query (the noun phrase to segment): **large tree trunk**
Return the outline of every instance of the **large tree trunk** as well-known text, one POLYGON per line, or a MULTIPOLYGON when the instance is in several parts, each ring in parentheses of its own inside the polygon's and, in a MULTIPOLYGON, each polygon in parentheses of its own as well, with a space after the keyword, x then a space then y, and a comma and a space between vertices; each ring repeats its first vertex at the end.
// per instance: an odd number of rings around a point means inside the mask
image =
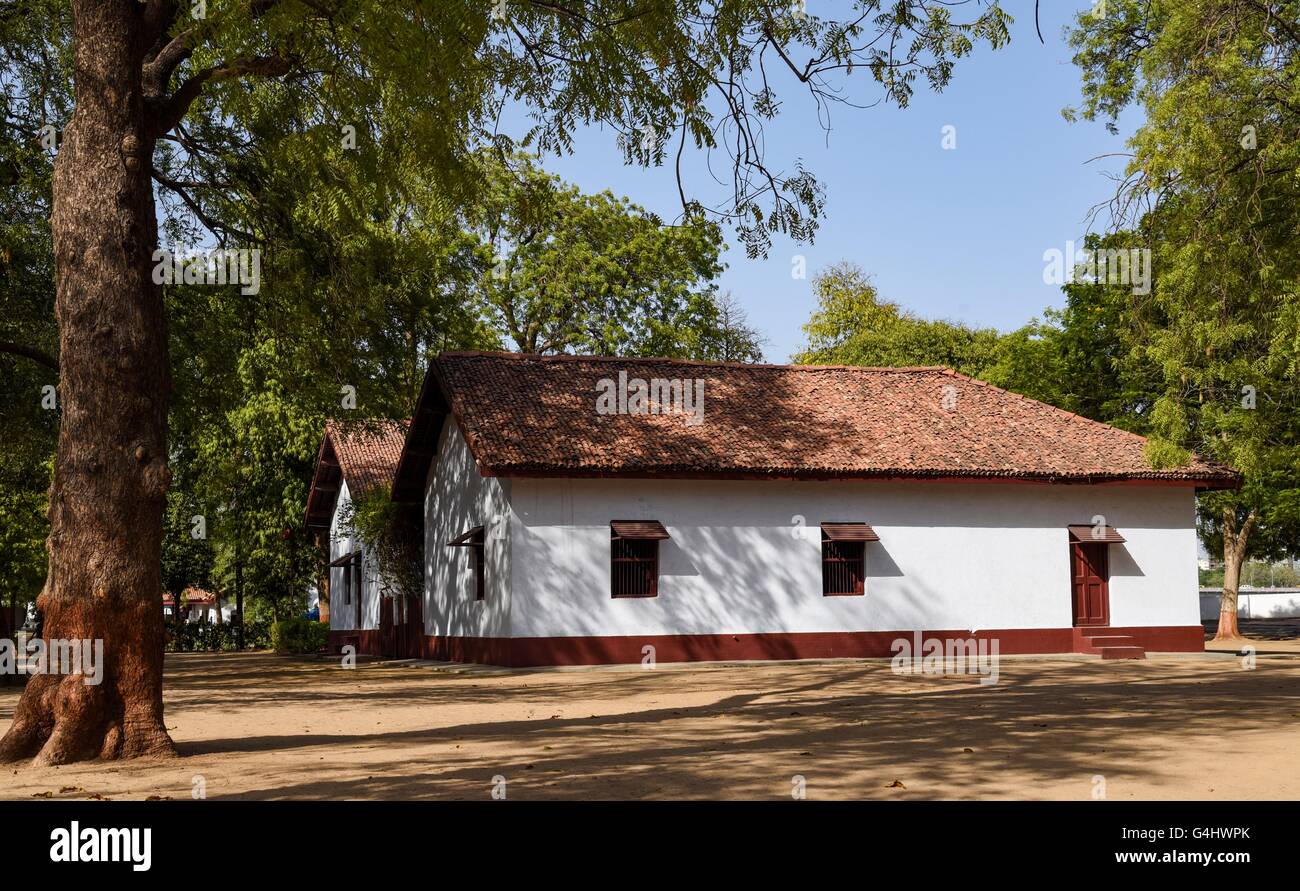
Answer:
POLYGON ((59 146, 54 171, 52 224, 56 278, 56 312, 60 333, 60 396, 62 408, 55 473, 50 492, 49 573, 38 603, 45 615, 45 639, 103 639, 103 683, 91 687, 80 674, 32 677, 16 709, 12 725, 0 744, 0 762, 35 755, 38 763, 61 763, 88 758, 175 754, 163 722, 162 691, 163 640, 161 563, 162 518, 169 473, 166 464, 166 415, 170 384, 162 290, 152 282, 152 256, 158 234, 150 175, 153 141, 147 129, 140 68, 146 50, 142 6, 137 0, 73 0, 75 112, 59 146))
POLYGON ((1233 642, 1241 640, 1238 624, 1238 597, 1242 566, 1245 560, 1249 536, 1255 522, 1256 515, 1253 509, 1238 529, 1235 509, 1229 507, 1224 509, 1223 535, 1224 543, 1224 578, 1218 627, 1214 640, 1233 642))

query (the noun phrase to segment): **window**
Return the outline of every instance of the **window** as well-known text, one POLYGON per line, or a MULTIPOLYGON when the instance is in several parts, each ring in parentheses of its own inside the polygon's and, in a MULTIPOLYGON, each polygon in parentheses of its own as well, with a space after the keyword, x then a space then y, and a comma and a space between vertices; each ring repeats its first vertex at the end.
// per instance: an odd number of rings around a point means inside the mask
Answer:
POLYGON ((864 594, 865 562, 865 546, 867 542, 880 540, 872 528, 864 523, 823 523, 821 527, 822 537, 822 587, 824 596, 851 596, 864 594))
POLYGON ((476 601, 485 600, 485 536, 484 527, 478 526, 447 543, 447 547, 468 547, 470 551, 475 597, 476 601))
POLYGON ((344 605, 352 605, 354 598, 359 601, 362 589, 362 551, 358 550, 337 559, 330 566, 340 568, 340 590, 344 605))
POLYGON ((659 542, 670 537, 659 521, 613 521, 611 525, 611 596, 615 598, 656 597, 658 592, 659 542))

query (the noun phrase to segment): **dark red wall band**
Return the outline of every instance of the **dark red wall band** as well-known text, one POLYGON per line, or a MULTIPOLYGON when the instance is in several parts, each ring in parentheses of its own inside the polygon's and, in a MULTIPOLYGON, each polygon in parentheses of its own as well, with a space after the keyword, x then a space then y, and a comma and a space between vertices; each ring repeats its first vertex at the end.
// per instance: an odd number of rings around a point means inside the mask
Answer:
MULTIPOLYGON (((644 659, 643 648, 652 645, 656 662, 745 661, 845 658, 885 658, 894 656, 893 641, 903 638, 913 641, 915 631, 883 631, 875 632, 831 632, 701 635, 595 636, 534 638, 483 638, 438 636, 424 637, 420 652, 407 654, 416 658, 518 667, 615 664, 638 664, 644 659)), ((997 639, 999 655, 1029 655, 1079 652, 1074 628, 982 630, 973 634, 965 630, 926 630, 921 639, 997 639)), ((1205 633, 1200 625, 1186 626, 1116 627, 1089 630, 1133 638, 1135 645, 1156 652, 1202 652, 1205 633)), ((360 654, 381 656, 379 630, 330 632, 330 650, 336 654, 344 643, 352 643, 360 654)))

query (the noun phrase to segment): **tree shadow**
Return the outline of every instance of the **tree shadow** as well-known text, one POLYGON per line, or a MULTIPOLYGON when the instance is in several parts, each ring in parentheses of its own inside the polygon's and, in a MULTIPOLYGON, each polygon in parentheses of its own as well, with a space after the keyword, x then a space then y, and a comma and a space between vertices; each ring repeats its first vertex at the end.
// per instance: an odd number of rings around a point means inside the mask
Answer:
MULTIPOLYGON (((806 777, 810 797, 1061 797, 1064 787, 1090 799, 1094 776, 1104 776, 1113 788, 1131 781, 1167 788, 1170 797, 1198 797, 1165 767, 1168 754, 1207 743, 1230 749, 1254 732, 1293 725, 1300 706, 1300 660, 1276 659, 1254 671, 1241 670, 1236 660, 1159 659, 1141 664, 1002 660, 998 685, 982 686, 971 676, 893 675, 887 661, 523 673, 479 683, 471 676, 420 676, 417 669, 393 670, 393 690, 361 699, 367 706, 386 699, 430 708, 429 727, 344 733, 234 735, 181 744, 183 755, 230 758, 233 769, 242 753, 277 753, 276 782, 229 798, 322 798, 487 799, 497 776, 505 778, 510 798, 614 799, 627 798, 785 798, 796 775, 806 777), (438 706, 482 704, 484 719, 437 727, 438 706), (493 720, 492 711, 522 702, 537 705, 537 718, 493 720), (585 716, 568 714, 577 702, 601 704, 613 713, 585 716), (669 695, 682 704, 655 705, 669 695), (887 787, 896 779, 912 791, 887 787)), ((354 701, 344 682, 325 681, 329 686, 313 693, 327 710, 354 701)))

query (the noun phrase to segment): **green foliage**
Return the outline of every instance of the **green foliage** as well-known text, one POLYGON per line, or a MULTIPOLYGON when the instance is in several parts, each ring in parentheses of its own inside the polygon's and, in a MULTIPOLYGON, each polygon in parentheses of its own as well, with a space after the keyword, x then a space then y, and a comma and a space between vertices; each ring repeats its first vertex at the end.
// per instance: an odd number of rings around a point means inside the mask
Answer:
POLYGON ((279 620, 271 626, 271 644, 275 652, 282 654, 304 654, 315 653, 325 648, 328 643, 329 626, 325 623, 298 618, 279 620))
POLYGON ((1300 275, 1300 177, 1300 26, 1300 5, 1294 0, 1184 0, 1180 2, 1110 0, 1106 16, 1081 15, 1070 35, 1083 76, 1083 117, 1113 119, 1131 104, 1140 107, 1146 119, 1130 141, 1133 155, 1115 205, 1121 213, 1139 214, 1138 227, 1154 252, 1155 286, 1150 296, 1133 304, 1134 355, 1155 372, 1149 432, 1158 440, 1151 457, 1164 461, 1191 450, 1227 462, 1246 474, 1241 491, 1209 494, 1199 500, 1206 547, 1222 545, 1224 532, 1254 527, 1247 546, 1257 557, 1295 552, 1300 542, 1300 275))
POLYGON ((698 360, 749 363, 759 363, 764 361, 763 349, 766 342, 764 337, 750 325, 743 309, 731 293, 711 296, 707 314, 699 325, 685 332, 685 356, 698 360))
MULTIPOLYGON (((444 206, 462 207, 482 184, 477 167, 478 150, 488 146, 506 158, 517 146, 542 155, 571 151, 576 131, 597 122, 616 134, 627 163, 653 167, 676 162, 685 219, 712 214, 733 224, 750 255, 765 252, 774 231, 809 240, 815 232, 825 199, 815 175, 798 165, 786 172, 765 156, 762 129, 783 107, 774 64, 798 75, 793 83, 818 105, 878 99, 905 107, 918 83, 939 91, 952 80, 955 62, 983 43, 995 48, 1007 43, 1009 18, 994 1, 959 13, 938 0, 861 0, 841 18, 796 14, 793 6, 764 0, 600 0, 579 4, 505 1, 502 15, 493 15, 494 4, 467 0, 421 0, 403 14, 387 3, 353 2, 221 4, 191 34, 191 53, 175 78, 212 70, 201 98, 189 111, 174 165, 246 152, 248 144, 277 146, 277 169, 310 171, 318 158, 341 145, 349 126, 355 138, 351 161, 367 183, 433 183, 444 206), (687 195, 688 159, 698 152, 732 175, 719 206, 687 195), (502 111, 509 104, 526 112, 528 123, 522 132, 501 132, 502 111), (872 96, 854 96, 853 85, 861 84, 872 96)), ((340 184, 317 194, 320 213, 341 224, 366 206, 340 184)), ((174 36, 190 25, 182 16, 171 29, 174 36)))
POLYGON ((868 276, 857 266, 843 261, 814 276, 812 283, 820 305, 804 328, 809 344, 794 360, 800 363, 875 366, 941 365, 975 377, 994 360, 999 334, 993 329, 973 329, 951 322, 922 320, 903 310, 896 304, 882 300, 868 276))
POLYGON ((46 499, 43 493, 6 488, 0 490, 0 609, 16 602, 21 609, 22 605, 33 602, 43 584, 46 572, 45 536, 48 532, 48 524, 45 517, 46 499))
MULTIPOLYGON (((1138 325, 1131 286, 1077 280, 1064 285, 1065 304, 1060 310, 1046 309, 1041 322, 1036 320, 1000 338, 996 361, 979 374, 991 383, 1084 416, 1141 433, 1147 432, 1159 373, 1134 348, 1147 334, 1138 325)), ((1085 238, 1084 247, 1091 251, 1133 247, 1137 238, 1133 233, 1121 232, 1104 237, 1091 234, 1085 238)))
MULTIPOLYGON (((233 652, 238 648, 234 625, 227 623, 219 624, 211 622, 179 622, 166 625, 166 647, 169 652, 233 652)), ((263 620, 244 623, 244 649, 263 649, 271 646, 271 625, 263 620)))
MULTIPOLYGON (((149 109, 162 136, 153 153, 164 244, 260 248, 263 259, 261 292, 181 285, 166 288, 174 390, 169 414, 172 483, 163 560, 169 588, 205 581, 228 597, 241 576, 250 617, 295 614, 313 573, 312 546, 301 531, 303 501, 324 418, 341 415, 340 387, 357 389, 357 417, 403 418, 413 402, 430 351, 500 345, 508 308, 525 316, 515 330, 540 348, 659 354, 751 361, 762 357, 758 337, 707 283, 718 269, 719 222, 735 226, 749 254, 764 253, 774 231, 809 240, 816 230, 825 199, 815 175, 799 166, 785 172, 764 156, 761 125, 777 116, 782 101, 759 59, 784 59, 817 104, 851 99, 842 79, 857 68, 887 101, 906 106, 917 83, 940 90, 975 44, 1003 45, 1009 19, 994 2, 961 20, 940 0, 867 0, 845 20, 793 14, 768 0, 530 3, 508 0, 503 19, 481 2, 417 2, 403 12, 388 4, 351 0, 339 3, 213 3, 195 20, 181 3, 153 2, 149 10, 170 11, 158 46, 180 51, 149 109), (672 227, 611 194, 584 196, 532 169, 519 181, 503 181, 522 148, 539 154, 570 151, 575 130, 596 123, 609 126, 632 164, 663 165, 675 141, 677 157, 718 153, 733 176, 719 206, 688 195, 687 163, 677 168, 683 215, 672 227), (508 298, 493 286, 482 237, 495 206, 515 261, 508 298), (531 125, 511 135, 497 129, 507 103, 526 109, 531 125), (194 103, 177 102, 182 83, 203 85, 194 103), (208 539, 191 537, 196 514, 206 520, 208 539), (523 244, 524 223, 542 226, 540 238, 523 244)), ((49 156, 33 138, 43 123, 62 131, 72 115, 69 4, 60 0, 17 0, 0 8, 0 63, 4 81, 0 137, 0 220, 0 417, 8 440, 0 464, 0 529, 10 546, 0 558, 0 585, 34 595, 45 527, 38 510, 48 479, 58 414, 37 410, 40 388, 56 378, 29 356, 56 354, 49 227, 49 156)))
POLYGON ((42 44, 49 34, 59 34, 65 16, 61 3, 36 3, 30 12, 48 14, 48 19, 0 11, 0 57, 9 76, 0 95, 0 230, 0 430, 4 430, 0 459, 0 608, 7 614, 11 603, 21 606, 36 600, 46 573, 46 492, 52 476, 51 457, 57 435, 59 408, 48 408, 49 388, 58 384, 55 370, 31 357, 36 354, 49 363, 57 362, 57 331, 54 322, 53 252, 49 225, 52 154, 39 143, 40 126, 70 108, 66 82, 54 71, 42 76, 42 44))
POLYGON ((171 593, 178 598, 186 588, 192 586, 206 590, 213 588, 213 567, 214 555, 211 541, 207 536, 206 528, 207 520, 202 507, 188 487, 178 486, 169 490, 164 525, 164 545, 162 555, 162 573, 164 590, 171 593))
POLYGON ((424 586, 424 552, 422 504, 399 504, 389 500, 387 486, 355 494, 347 508, 340 515, 340 524, 354 531, 369 553, 374 555, 378 564, 381 595, 414 598, 422 597, 424 586))
MULTIPOLYGON (((1241 570, 1240 585, 1258 588, 1266 588, 1270 587, 1289 588, 1300 586, 1300 569, 1293 565, 1251 560, 1244 563, 1241 570)), ((1224 571, 1221 567, 1199 570, 1199 586, 1204 587, 1222 587, 1224 579, 1224 571)))
POLYGON ((689 351, 689 332, 713 321, 712 281, 720 272, 721 233, 716 225, 699 220, 671 227, 631 202, 607 192, 588 196, 539 169, 527 156, 516 155, 507 163, 497 163, 490 155, 483 158, 486 183, 482 196, 466 210, 466 225, 480 234, 488 261, 476 287, 499 329, 505 331, 521 353, 573 352, 600 355, 682 355, 689 351))
POLYGON ((305 608, 307 587, 315 569, 315 553, 302 524, 306 488, 318 447, 324 419, 302 404, 303 397, 279 376, 281 356, 277 341, 264 341, 249 348, 241 358, 237 376, 244 401, 214 416, 209 423, 195 433, 197 484, 215 507, 207 526, 216 535, 213 574, 220 590, 232 591, 239 572, 250 618, 294 616, 305 608))
MULTIPOLYGON (((1156 371, 1133 351, 1141 332, 1134 331, 1133 295, 1120 285, 1079 281, 1063 286, 1066 302, 1062 310, 1047 309, 1043 317, 1005 334, 989 328, 971 328, 956 322, 922 319, 883 299, 867 275, 859 268, 843 261, 816 275, 812 283, 820 304, 804 328, 809 344, 796 358, 796 362, 874 366, 941 365, 1092 419, 1143 432, 1150 420, 1156 371)), ((1088 236, 1084 246, 1093 250, 1132 244, 1131 233, 1119 233, 1108 237, 1088 236)))

